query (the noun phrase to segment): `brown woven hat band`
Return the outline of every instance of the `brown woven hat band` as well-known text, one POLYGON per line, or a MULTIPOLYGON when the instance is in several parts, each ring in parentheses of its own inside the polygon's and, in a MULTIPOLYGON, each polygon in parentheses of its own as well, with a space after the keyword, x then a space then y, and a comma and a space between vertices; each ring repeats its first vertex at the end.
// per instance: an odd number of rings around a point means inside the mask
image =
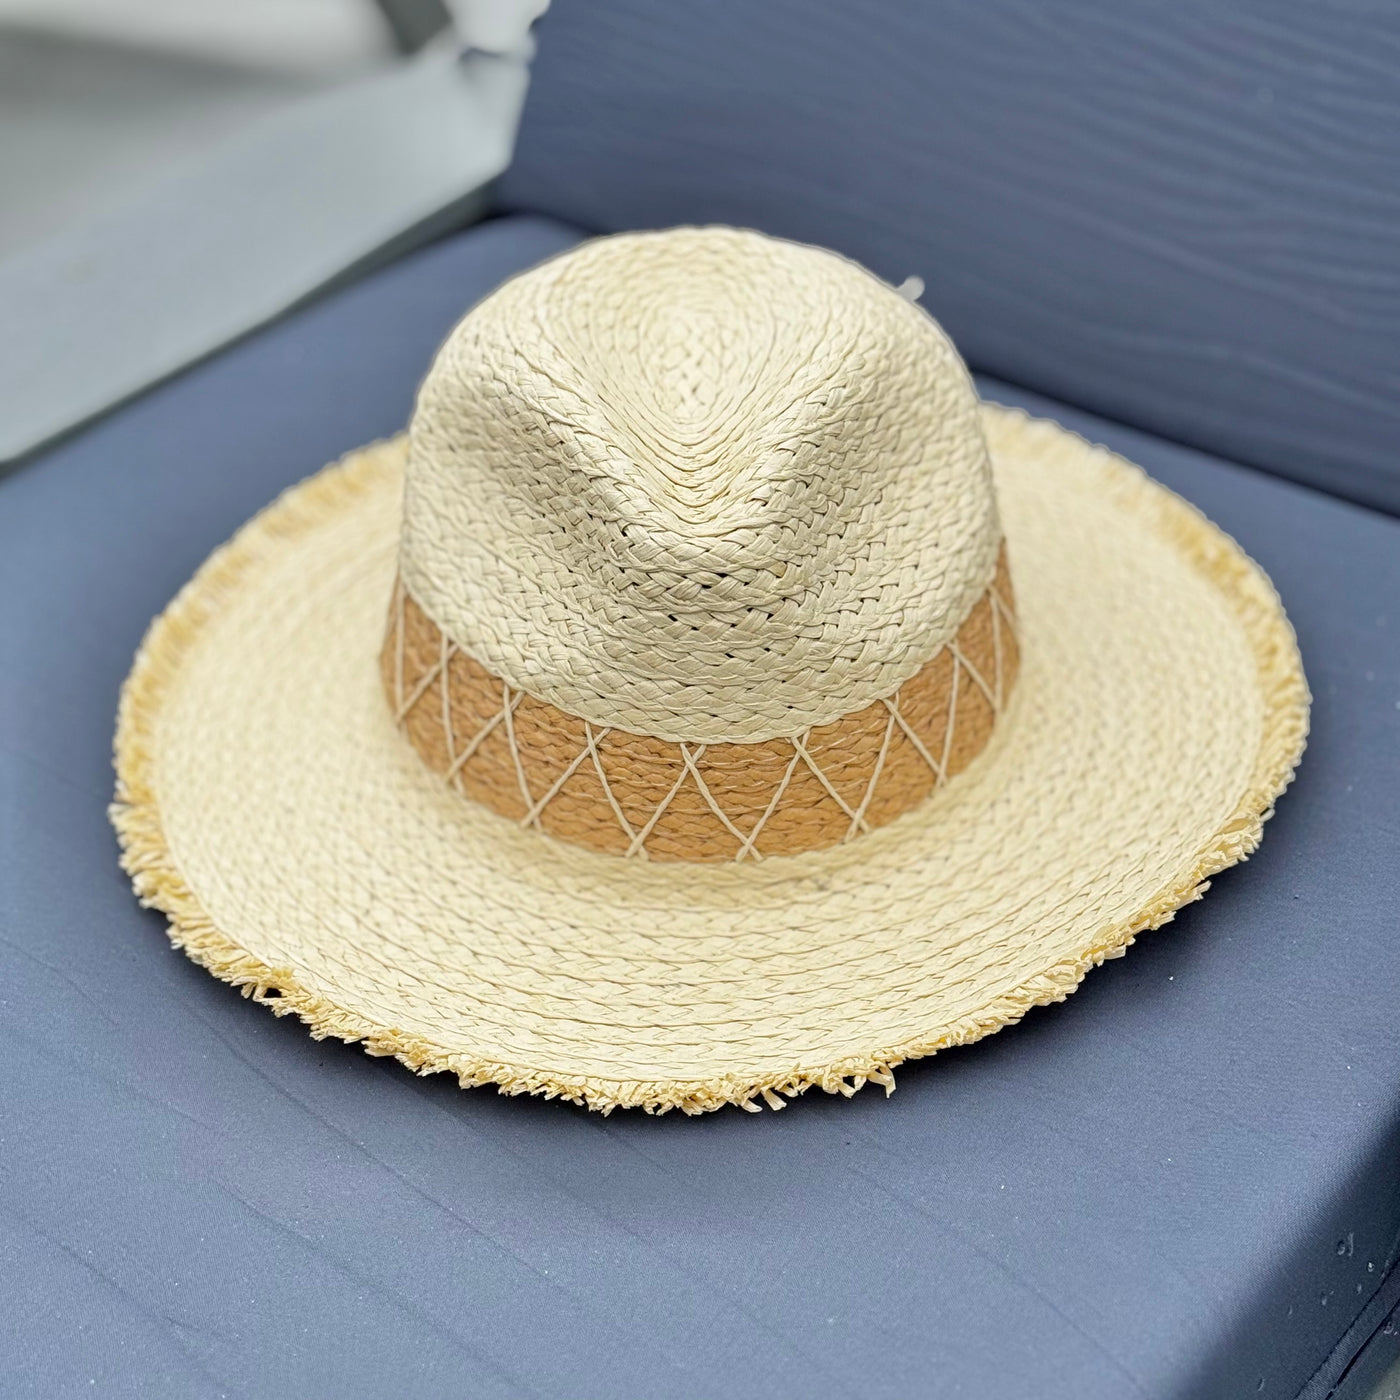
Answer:
POLYGON ((839 844, 898 818, 964 769, 985 747, 1010 695, 1020 665, 1014 599, 1003 543, 993 578, 952 639, 893 695, 797 736, 750 743, 681 744, 590 723, 509 685, 448 638, 400 580, 396 582, 381 659, 383 686, 396 721, 426 765, 468 798, 524 826, 602 852, 674 861, 723 862, 815 850, 839 844))

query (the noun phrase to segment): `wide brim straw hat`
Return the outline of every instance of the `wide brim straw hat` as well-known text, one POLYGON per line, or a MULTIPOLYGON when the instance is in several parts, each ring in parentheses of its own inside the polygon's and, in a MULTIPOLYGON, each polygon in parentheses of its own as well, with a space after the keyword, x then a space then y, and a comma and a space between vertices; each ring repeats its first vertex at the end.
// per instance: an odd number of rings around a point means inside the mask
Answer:
POLYGON ((612 1110, 775 1106, 811 1086, 848 1094, 908 1060, 981 1037, 1066 994, 1251 852, 1305 745, 1309 698, 1293 634, 1269 580, 1229 537, 1133 465, 1051 423, 982 402, 938 325, 905 295, 834 254, 731 229, 686 229, 597 240, 510 281, 464 318, 431 367, 407 436, 360 450, 293 487, 214 553, 149 630, 120 700, 113 817, 138 896, 169 915, 171 938, 199 963, 275 1011, 420 1070, 612 1110))

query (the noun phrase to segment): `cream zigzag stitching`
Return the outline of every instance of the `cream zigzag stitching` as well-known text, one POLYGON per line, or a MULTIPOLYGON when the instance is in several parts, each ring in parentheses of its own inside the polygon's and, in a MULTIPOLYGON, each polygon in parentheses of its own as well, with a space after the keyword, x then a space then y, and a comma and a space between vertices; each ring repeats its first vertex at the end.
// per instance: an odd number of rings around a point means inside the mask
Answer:
POLYGON ((316 1036, 361 1043, 369 1054, 393 1056, 417 1073, 451 1072, 463 1088, 496 1085, 501 1093, 556 1097, 606 1114, 619 1107, 700 1114, 732 1104, 751 1111, 814 1087, 849 1097, 869 1082, 894 1090, 893 1070, 903 1062, 979 1039, 1019 1019, 1032 1007, 1065 999, 1093 966, 1122 955, 1140 931, 1161 927, 1183 905, 1200 897, 1212 876, 1256 850, 1276 799, 1290 783, 1307 741, 1310 697, 1291 627, 1269 582, 1241 550, 1192 507, 1122 460, 1051 423, 1031 419, 1022 412, 988 405, 984 412, 995 450, 1037 453, 1046 469, 1090 451, 1113 465, 1117 476, 1106 484, 1123 508, 1153 524, 1218 589, 1239 621, 1256 661, 1266 717, 1248 788, 1234 810, 1202 844, 1193 860, 1134 911, 1105 927, 1081 950, 937 1030, 828 1062, 757 1075, 741 1071, 698 1081, 623 1081, 547 1070, 490 1059, 399 1031, 335 1003, 301 982, 293 970, 263 963, 217 926, 176 863, 164 830, 155 778, 156 739, 162 707, 193 641, 236 593, 245 573, 261 564, 274 540, 307 533, 338 517, 356 497, 378 485, 399 453, 395 443, 363 449, 291 490, 212 556, 149 629, 122 690, 114 748, 118 787, 109 812, 122 849, 121 863, 143 905, 161 909, 169 918, 169 936, 192 960, 279 1015, 297 1014, 316 1036))
POLYGON ((692 779, 705 805, 739 845, 733 860, 766 858, 755 843, 786 792, 800 762, 806 766, 849 822, 842 843, 870 830, 865 814, 873 800, 896 730, 904 735, 932 773, 936 788, 949 782, 947 768, 956 729, 960 691, 959 670, 965 670, 999 716, 1005 705, 1001 626, 1015 627, 1015 618, 994 585, 988 589, 995 658, 995 685, 989 684, 954 641, 946 644, 952 664, 949 705, 944 727, 942 757, 936 759, 899 709, 899 693, 882 701, 889 716, 876 760, 859 804, 852 808, 809 750, 811 730, 791 740, 793 755, 763 812, 748 833, 741 830, 717 800, 698 767, 708 746, 679 746, 683 764, 675 782, 640 828, 633 829, 612 789, 598 747, 610 731, 585 726, 586 744, 538 799, 530 793, 512 717, 525 695, 502 681, 502 704, 459 753, 452 733, 450 660, 460 649, 440 631, 440 655, 406 696, 403 677, 405 585, 398 581, 390 622, 397 630, 395 661, 395 718, 399 724, 436 682, 448 757, 444 780, 460 788, 460 772, 490 734, 504 724, 514 770, 526 809, 518 824, 541 829, 540 817, 548 805, 586 762, 592 761, 607 802, 628 843, 623 855, 649 858, 645 843, 687 780, 692 779))
POLYGON ((746 856, 760 860, 762 856, 754 846, 759 834, 780 803, 786 792, 801 756, 795 751, 780 782, 776 787, 768 805, 757 821, 735 856, 736 861, 741 860, 746 856))
MULTIPOLYGON (((629 852, 636 843, 636 835, 621 808, 611 787, 597 748, 597 740, 591 723, 585 722, 588 751, 591 757, 606 799, 630 843, 629 852)), ((649 858, 644 846, 637 846, 637 854, 643 859, 649 858)))
POLYGON ((652 815, 634 837, 625 854, 629 856, 637 854, 646 855, 643 845, 690 774, 683 766, 674 783, 652 815))

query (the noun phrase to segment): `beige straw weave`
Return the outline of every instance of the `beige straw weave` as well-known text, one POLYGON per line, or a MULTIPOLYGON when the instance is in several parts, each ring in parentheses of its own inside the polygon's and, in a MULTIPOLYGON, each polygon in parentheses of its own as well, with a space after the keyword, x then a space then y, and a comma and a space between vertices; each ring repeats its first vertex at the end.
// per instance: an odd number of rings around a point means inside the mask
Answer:
POLYGON ((412 423, 400 566, 407 590, 450 640, 507 684, 588 722, 686 744, 787 739, 889 698, 952 638, 992 581, 1002 540, 975 391, 958 355, 935 321, 866 271, 835 254, 743 231, 707 228, 600 238, 508 282, 465 317, 442 348, 421 389, 412 423))
POLYGON ((952 639, 893 695, 802 735, 743 744, 680 744, 587 723, 504 683, 446 637, 397 580, 380 664, 384 688, 396 720, 427 765, 468 797, 513 820, 596 850, 650 858, 719 862, 820 849, 852 839, 899 817, 958 774, 982 751, 1010 697, 1019 665, 1012 592, 1004 553, 992 582, 952 639))
POLYGON ((709 228, 626 235, 596 241, 513 279, 460 322, 425 378, 412 424, 400 566, 382 659, 386 697, 418 753, 462 793, 523 824, 594 849, 647 858, 721 862, 816 850, 863 835, 915 806, 980 753, 1010 696, 1017 665, 1013 596, 974 389, 947 337, 928 315, 855 264, 827 252, 738 230, 709 228))
MULTIPOLYGON (((836 713, 811 698, 784 710, 798 716, 773 733, 771 696, 743 707, 738 732, 657 734, 674 720, 734 715, 731 672, 709 664, 660 684, 653 663, 624 649, 621 713, 667 722, 630 728, 661 743, 786 743, 809 727, 882 706, 963 632, 998 575, 1001 538, 1014 582, 1015 679, 980 750, 953 779, 895 818, 823 850, 708 863, 630 859, 549 837, 549 804, 528 812, 452 789, 409 741, 396 677, 386 700, 383 655, 386 605, 411 595, 430 625, 486 676, 582 722, 608 725, 599 688, 608 636, 626 637, 641 609, 623 610, 615 632, 562 627, 552 611, 564 597, 520 615, 538 645, 510 645, 518 619, 493 638, 483 594, 449 618, 409 559, 433 561, 433 579, 451 578, 452 553, 399 549, 419 463, 402 439, 352 454, 288 492, 210 558, 149 631, 121 693, 113 813, 125 865, 142 900, 166 912, 173 941, 251 998, 421 1072, 449 1071, 464 1085, 690 1114, 729 1104, 779 1107, 814 1085, 848 1094, 870 1081, 890 1089, 901 1062, 977 1038, 1063 997, 1260 843, 1261 824, 1293 774, 1308 728, 1308 693, 1290 625, 1265 575, 1201 514, 1112 454, 1046 422, 975 404, 958 478, 978 519, 958 548, 925 553, 881 544, 862 507, 830 539, 867 531, 861 552, 923 626, 943 618, 917 645, 866 627, 875 612, 855 607, 848 635, 886 638, 868 666, 833 651, 836 713), (948 562, 933 588, 924 565, 948 562)), ((461 535, 462 556, 502 586, 523 575, 461 535)), ((404 639, 410 674, 431 673, 434 633, 404 639)), ((498 544, 527 550, 506 521, 526 522, 531 533, 551 512, 504 514, 498 544)), ((958 414, 960 366, 941 372, 935 402, 958 414)), ((777 693, 800 699, 772 635, 777 693)), ((701 346, 731 334, 732 321, 694 328, 701 346)), ((491 506, 486 483, 460 458, 477 500, 491 506)))
POLYGON ((1086 971, 1202 893, 1212 876, 1250 853, 1304 746, 1308 696, 1291 630, 1265 577, 1224 534, 1128 464, 1047 423, 986 409, 1009 550, 1016 561, 1023 666, 1012 705, 983 756, 940 795, 881 830, 823 853, 723 866, 636 863, 551 842, 449 792, 403 740, 385 703, 376 660, 396 567, 402 447, 371 448, 297 487, 213 557, 152 628, 124 691, 117 737, 117 827, 138 895, 170 915, 172 939, 200 963, 276 1011, 425 1072, 444 1069, 469 1084, 563 1097, 603 1110, 776 1106, 812 1085, 847 1094, 869 1080, 889 1087, 900 1062, 978 1038, 1072 992, 1086 971))

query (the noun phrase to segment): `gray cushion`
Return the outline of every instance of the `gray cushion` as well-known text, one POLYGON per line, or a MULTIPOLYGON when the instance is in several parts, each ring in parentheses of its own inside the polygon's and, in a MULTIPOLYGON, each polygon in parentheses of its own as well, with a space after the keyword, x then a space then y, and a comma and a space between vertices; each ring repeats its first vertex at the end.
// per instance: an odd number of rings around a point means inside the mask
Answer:
POLYGON ((1339 0, 1193 0, 1149 7, 1071 0, 1043 8, 1020 1, 780 0, 658 4, 651 0, 556 0, 545 19, 515 160, 502 185, 502 200, 602 230, 713 220, 753 226, 842 249, 893 280, 922 275, 929 305, 977 367, 1109 416, 1400 512, 1400 238, 1400 10, 1339 0))
POLYGON ((516 218, 470 231, 280 324, 142 399, 0 484, 0 1027, 6 1056, 0 1114, 0 1393, 9 1396, 745 1396, 1177 1397, 1297 1394, 1314 1373, 1329 1381, 1389 1305, 1400 1207, 1400 943, 1394 938, 1400 817, 1400 523, 1042 402, 1033 405, 1124 449, 1220 519, 1274 574, 1298 627, 1317 700, 1313 746, 1256 859, 1218 878, 1210 896, 1089 979, 1076 996, 979 1045, 901 1069, 895 1095, 809 1096, 779 1114, 608 1118, 412 1075, 252 1006, 168 947, 160 918, 135 906, 105 818, 116 693, 145 625, 211 549, 281 488, 346 449, 401 425, 431 351, 460 311, 503 275, 569 244, 569 229, 516 218))

